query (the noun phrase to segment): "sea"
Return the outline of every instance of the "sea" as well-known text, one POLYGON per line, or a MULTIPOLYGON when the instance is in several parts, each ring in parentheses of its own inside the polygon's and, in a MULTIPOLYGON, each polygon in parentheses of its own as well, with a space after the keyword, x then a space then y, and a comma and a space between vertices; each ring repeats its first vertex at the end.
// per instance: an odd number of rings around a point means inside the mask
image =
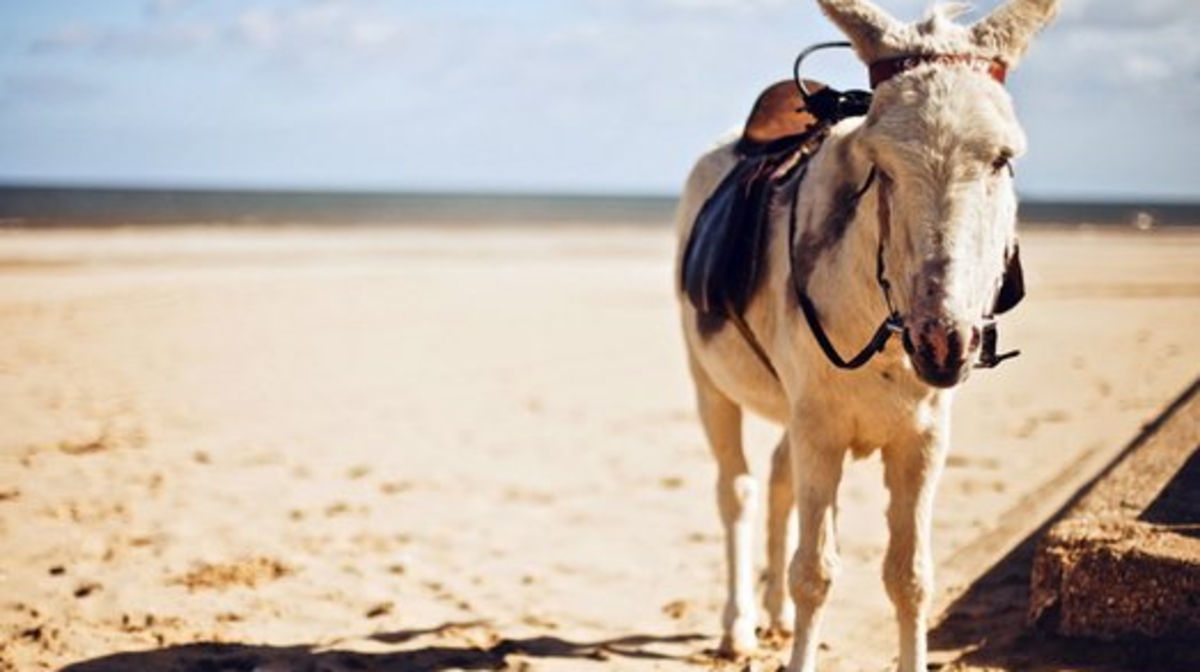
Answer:
MULTIPOLYGON (((0 228, 156 226, 187 225, 264 226, 281 225, 414 225, 607 224, 670 225, 677 199, 670 195, 591 195, 422 192, 315 191, 0 185, 0 228)), ((1150 228, 1200 226, 1200 203, 1139 201, 1109 202, 1058 201, 1027 198, 1021 201, 1019 218, 1023 225, 1064 225, 1150 228)))

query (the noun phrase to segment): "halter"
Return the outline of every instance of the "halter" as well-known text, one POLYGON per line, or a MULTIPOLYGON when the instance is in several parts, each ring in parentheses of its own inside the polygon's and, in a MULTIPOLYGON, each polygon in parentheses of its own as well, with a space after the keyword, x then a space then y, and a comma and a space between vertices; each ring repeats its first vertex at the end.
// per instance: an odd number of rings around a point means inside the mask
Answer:
MULTIPOLYGON (((879 215, 880 229, 876 257, 876 279, 889 312, 867 344, 851 359, 845 360, 834 346, 821 324, 816 306, 795 272, 795 250, 789 253, 793 286, 799 306, 819 346, 829 361, 838 369, 859 369, 884 349, 893 334, 903 334, 906 323, 893 302, 885 267, 885 245, 890 235, 889 205, 885 193, 879 195, 880 211, 879 215)), ((828 128, 848 117, 866 115, 873 97, 870 92, 857 90, 838 91, 828 87, 816 92, 809 92, 800 75, 800 69, 804 59, 813 53, 824 49, 852 47, 849 42, 826 42, 804 49, 796 58, 793 69, 793 77, 806 109, 812 113, 824 127, 828 128)), ((987 74, 1001 84, 1005 81, 1006 69, 1001 61, 965 54, 934 54, 905 56, 877 61, 869 66, 870 82, 873 89, 893 77, 924 64, 948 64, 963 65, 987 74)), ((979 360, 975 368, 993 368, 1002 362, 1020 354, 1019 350, 997 354, 998 336, 995 315, 1002 291, 998 288, 996 304, 983 317, 979 360)), ((789 224, 789 246, 795 246, 798 214, 799 191, 802 180, 799 176, 795 184, 789 224)), ((855 206, 877 181, 877 168, 873 165, 863 185, 850 198, 855 206)), ((911 353, 911 343, 904 338, 905 349, 911 353)))

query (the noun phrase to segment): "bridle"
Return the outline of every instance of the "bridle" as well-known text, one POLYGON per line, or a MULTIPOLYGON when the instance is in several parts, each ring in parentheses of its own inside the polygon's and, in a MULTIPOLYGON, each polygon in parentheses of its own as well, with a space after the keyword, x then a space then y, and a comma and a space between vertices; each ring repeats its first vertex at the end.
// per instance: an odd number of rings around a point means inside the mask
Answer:
MULTIPOLYGON (((906 351, 913 352, 911 341, 904 335, 906 325, 891 296, 891 285, 887 278, 885 263, 885 247, 890 235, 890 206, 883 190, 879 194, 879 232, 876 256, 876 280, 888 310, 888 314, 862 349, 848 360, 842 357, 822 327, 817 309, 795 269, 799 194, 803 176, 798 176, 795 181, 789 226, 789 239, 792 282, 797 301, 815 339, 828 360, 837 368, 850 370, 860 368, 885 349, 893 334, 901 335, 906 351)), ((835 124, 848 117, 866 115, 873 97, 870 92, 858 90, 840 91, 827 87, 815 92, 809 91, 800 75, 800 68, 805 58, 818 50, 851 47, 849 42, 830 42, 815 45, 804 50, 796 58, 793 69, 793 78, 806 109, 817 119, 822 128, 816 132, 822 134, 835 124)), ((905 56, 877 61, 869 66, 869 75, 872 89, 895 76, 924 64, 947 64, 962 65, 984 72, 1000 83, 1004 84, 1006 69, 1001 61, 967 54, 933 54, 905 56)), ((976 368, 991 368, 1020 354, 1019 350, 997 354, 998 336, 995 314, 1001 301, 1002 286, 998 282, 993 307, 984 314, 980 334, 980 353, 976 368)), ((872 165, 865 183, 849 198, 855 206, 879 180, 877 167, 872 165)))

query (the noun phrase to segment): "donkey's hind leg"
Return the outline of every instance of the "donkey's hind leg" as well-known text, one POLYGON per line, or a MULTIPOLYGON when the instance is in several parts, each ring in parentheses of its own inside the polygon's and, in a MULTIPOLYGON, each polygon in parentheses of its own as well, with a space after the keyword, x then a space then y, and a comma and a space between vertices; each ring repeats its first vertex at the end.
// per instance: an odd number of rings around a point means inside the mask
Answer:
POLYGON ((718 507, 725 533, 728 595, 722 618, 723 632, 721 650, 732 655, 753 652, 757 644, 755 631, 757 620, 754 593, 752 539, 753 520, 757 503, 757 485, 749 472, 742 445, 742 412, 740 407, 718 390, 694 360, 691 364, 697 392, 699 414, 718 468, 716 490, 718 507))
POLYGON ((770 632, 775 636, 788 636, 794 624, 794 607, 789 595, 787 569, 796 545, 796 527, 790 524, 795 501, 789 442, 786 432, 773 453, 768 494, 767 537, 767 564, 764 602, 770 621, 770 632))

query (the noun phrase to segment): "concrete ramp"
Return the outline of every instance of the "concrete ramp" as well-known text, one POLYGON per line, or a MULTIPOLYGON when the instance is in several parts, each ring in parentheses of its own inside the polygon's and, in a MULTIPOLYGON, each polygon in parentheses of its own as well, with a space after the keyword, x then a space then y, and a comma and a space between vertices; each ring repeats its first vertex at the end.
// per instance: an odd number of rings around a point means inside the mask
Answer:
POLYGON ((1032 569, 1030 615, 1039 628, 1049 633, 1105 639, 1178 637, 1200 642, 1200 397, 1196 386, 1148 433, 1147 439, 1104 474, 1045 536, 1038 547, 1032 569))
POLYGON ((1200 671, 1200 522, 1200 382, 1198 378, 1186 391, 1054 515, 986 571, 946 609, 930 637, 931 661, 946 671, 1001 670, 1107 672, 1143 670, 1200 671))

